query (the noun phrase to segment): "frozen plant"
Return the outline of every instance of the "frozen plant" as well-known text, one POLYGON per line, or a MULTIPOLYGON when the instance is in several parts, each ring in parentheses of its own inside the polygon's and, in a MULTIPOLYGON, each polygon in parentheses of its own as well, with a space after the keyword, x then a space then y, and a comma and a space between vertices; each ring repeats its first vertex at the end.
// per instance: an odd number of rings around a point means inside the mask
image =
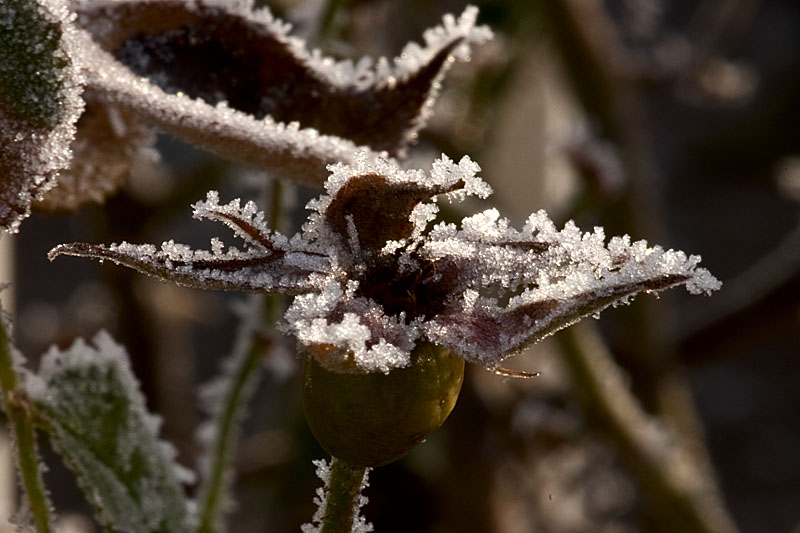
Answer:
MULTIPOLYGON (((456 404, 467 361, 504 374, 503 359, 554 332, 635 296, 683 285, 693 294, 710 293, 721 285, 693 256, 619 236, 607 240, 601 227, 585 234, 570 222, 559 230, 543 211, 531 215, 519 230, 493 208, 463 219, 459 225, 438 221, 438 200, 459 201, 471 196, 487 199, 492 189, 477 175, 481 168, 467 156, 455 163, 443 154, 428 171, 403 169, 398 161, 425 123, 442 76, 454 58, 468 59, 469 47, 490 38, 491 32, 475 25, 477 11, 472 7, 424 34, 425 46, 409 44, 395 61, 335 62, 290 36, 288 26, 246 2, 164 0, 75 2, 70 11, 56 0, 12 0, 0 7, 0 43, 13 53, 0 57, 0 73, 15 73, 0 80, 0 169, 13 177, 0 186, 0 223, 15 232, 32 207, 63 209, 102 199, 117 188, 138 150, 152 142, 151 124, 222 156, 270 170, 274 176, 326 189, 307 205, 311 213, 300 231, 289 238, 277 231, 254 202, 221 201, 215 190, 193 206, 195 218, 223 222, 245 243, 244 248, 228 247, 215 237, 207 251, 170 241, 160 244, 63 244, 50 251, 50 259, 62 254, 108 260, 187 287, 286 295, 294 299, 277 328, 296 339, 303 365, 302 402, 311 431, 333 458, 330 466, 317 464, 327 486, 318 499, 320 510, 305 531, 371 531, 359 513, 366 470, 398 459, 440 427, 456 404), (47 99, 18 97, 43 80, 47 83, 47 99), (19 68, 43 45, 49 51, 33 70, 19 68), (46 29, 47 43, 36 41, 46 29)), ((236 358, 211 430, 214 452, 205 468, 197 514, 179 487, 188 472, 174 463, 172 448, 158 440, 158 420, 147 412, 123 350, 104 333, 95 337, 94 348, 79 340, 68 352, 50 351, 37 375, 29 372, 15 355, 4 322, 0 339, 0 381, 22 453, 20 467, 39 531, 52 530, 49 504, 37 470, 32 422, 45 430, 80 481, 104 526, 129 531, 219 531, 235 429, 260 352, 236 358)))
POLYGON ((66 254, 111 261, 190 287, 295 295, 281 329, 295 337, 304 356, 303 400, 307 421, 321 445, 345 468, 378 466, 398 459, 440 426, 455 404, 463 378, 463 359, 497 370, 503 360, 523 347, 606 307, 628 302, 632 295, 683 285, 693 294, 710 293, 721 285, 706 269, 698 268, 699 257, 616 236, 606 244, 602 228, 584 234, 571 222, 559 231, 543 211, 530 216, 521 230, 515 229, 493 208, 464 219, 460 225, 434 223, 438 210, 434 197, 460 201, 468 195, 488 196, 492 189, 476 175, 480 167, 466 157, 456 164, 443 155, 428 172, 401 169, 388 160, 372 161, 360 152, 352 165, 333 164, 324 195, 308 203, 311 214, 300 232, 290 238, 269 229, 254 202, 220 204, 216 191, 194 205, 194 217, 226 223, 246 244, 245 249, 227 248, 215 237, 206 251, 169 241, 158 246, 121 243, 108 246, 77 243, 60 245, 51 251, 50 258, 66 254))

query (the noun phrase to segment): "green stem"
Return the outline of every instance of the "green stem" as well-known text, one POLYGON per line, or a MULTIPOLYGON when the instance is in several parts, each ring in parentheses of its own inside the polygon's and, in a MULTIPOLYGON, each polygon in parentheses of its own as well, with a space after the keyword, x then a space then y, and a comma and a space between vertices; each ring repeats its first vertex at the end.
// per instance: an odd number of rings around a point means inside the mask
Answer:
POLYGON ((42 533, 54 531, 50 504, 40 471, 34 427, 29 411, 26 407, 25 396, 17 391, 19 380, 15 371, 10 342, 6 329, 5 321, 0 316, 0 387, 2 387, 2 399, 16 439, 17 455, 22 483, 29 502, 37 533, 42 533))
MULTIPOLYGON (((272 295, 265 297, 257 295, 252 297, 246 321, 242 326, 232 356, 232 366, 220 410, 215 416, 214 424, 216 431, 214 440, 211 446, 209 469, 200 489, 199 505, 200 515, 198 533, 209 533, 220 531, 219 524, 223 505, 227 498, 227 492, 230 486, 231 458, 238 441, 238 430, 244 407, 251 396, 265 350, 268 348, 268 341, 258 334, 264 320, 271 325, 278 320, 280 313, 280 297, 272 295)), ((279 181, 273 179, 271 190, 269 227, 276 228, 280 224, 282 187, 279 181)))
POLYGON ((333 457, 326 501, 325 512, 322 522, 321 533, 351 533, 360 506, 360 495, 366 467, 352 465, 333 457))
POLYGON ((209 533, 219 530, 218 523, 228 487, 231 457, 238 439, 238 425, 244 406, 249 398, 253 387, 265 348, 264 343, 256 341, 253 328, 245 326, 242 336, 246 337, 241 344, 241 356, 236 356, 237 362, 224 398, 222 407, 215 421, 217 433, 212 447, 209 471, 200 492, 200 521, 198 532, 209 533))

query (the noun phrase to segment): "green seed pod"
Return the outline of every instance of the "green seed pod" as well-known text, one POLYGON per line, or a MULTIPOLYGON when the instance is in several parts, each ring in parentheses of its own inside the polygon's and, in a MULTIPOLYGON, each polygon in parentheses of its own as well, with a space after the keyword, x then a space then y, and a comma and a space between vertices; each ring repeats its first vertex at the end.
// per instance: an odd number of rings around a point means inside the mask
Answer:
POLYGON ((356 374, 338 373, 325 369, 307 351, 303 355, 303 406, 306 418, 312 432, 324 449, 333 456, 357 466, 379 466, 399 459, 441 426, 455 405, 463 380, 464 360, 449 350, 424 342, 417 345, 411 355, 412 364, 408 367, 393 370, 387 374, 356 374))

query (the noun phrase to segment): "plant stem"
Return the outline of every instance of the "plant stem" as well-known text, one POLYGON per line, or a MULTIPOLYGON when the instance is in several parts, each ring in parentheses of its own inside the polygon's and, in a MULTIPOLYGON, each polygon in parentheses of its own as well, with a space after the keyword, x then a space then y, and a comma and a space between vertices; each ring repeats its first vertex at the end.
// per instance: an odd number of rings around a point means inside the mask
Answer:
POLYGON ((26 407, 25 396, 17 391, 19 380, 15 371, 10 341, 4 320, 0 316, 0 384, 4 406, 9 418, 16 442, 19 471, 23 486, 29 502, 37 533, 42 533, 54 531, 50 504, 40 470, 40 463, 37 451, 36 438, 30 412, 26 407))
MULTIPOLYGON (((230 369, 225 371, 228 375, 224 395, 218 412, 214 414, 215 435, 209 454, 209 467, 199 492, 199 533, 209 533, 221 531, 220 520, 231 479, 231 457, 238 441, 238 429, 244 408, 252 394, 264 354, 270 343, 259 334, 263 321, 273 325, 279 318, 279 296, 255 295, 250 299, 244 322, 241 326, 230 360, 230 369)), ((278 180, 272 180, 269 224, 272 229, 280 224, 282 187, 278 180)))
MULTIPOLYGON (((233 358, 235 367, 231 373, 220 410, 214 421, 216 432, 212 446, 208 473, 201 488, 199 501, 200 517, 198 531, 202 533, 211 533, 219 530, 219 520, 230 482, 230 464, 232 454, 238 440, 238 423, 241 418, 244 406, 252 393, 265 348, 264 343, 257 341, 253 324, 244 324, 233 358)), ((260 302, 262 298, 253 297, 260 302)))
POLYGON ((686 449, 686 442, 653 429, 659 426, 642 408, 625 384, 625 380, 612 358, 600 334, 590 325, 583 323, 569 328, 557 336, 574 384, 575 390, 592 425, 604 433, 632 468, 655 507, 661 511, 656 515, 664 522, 664 530, 691 533, 733 533, 737 529, 725 508, 711 472, 686 449))
POLYGON ((322 522, 321 533, 351 533, 360 506, 360 495, 366 467, 355 466, 333 457, 326 501, 325 512, 322 522))

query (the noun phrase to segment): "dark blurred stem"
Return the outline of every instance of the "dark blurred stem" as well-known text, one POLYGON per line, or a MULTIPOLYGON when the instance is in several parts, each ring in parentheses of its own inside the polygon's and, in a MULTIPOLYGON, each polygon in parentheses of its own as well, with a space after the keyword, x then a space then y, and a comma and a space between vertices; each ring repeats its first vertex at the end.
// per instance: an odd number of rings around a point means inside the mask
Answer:
MULTIPOLYGON (((199 533, 209 533, 221 531, 220 524, 232 479, 231 462, 239 439, 239 427, 245 407, 253 392, 265 352, 269 349, 269 341, 261 333, 264 322, 272 326, 279 318, 280 297, 273 295, 256 295, 251 298, 231 356, 232 369, 226 371, 229 376, 219 410, 214 419, 214 439, 210 446, 208 470, 199 492, 199 533)), ((282 214, 281 207, 282 187, 279 181, 273 179, 270 194, 270 214, 269 227, 274 228, 279 225, 282 214)))
POLYGON ((335 19, 338 11, 344 5, 346 0, 328 0, 325 10, 321 18, 319 32, 320 38, 325 39, 329 38, 332 32, 335 19))
MULTIPOLYGON (((20 394, 18 389, 19 381, 14 366, 11 344, 3 317, 0 317, 0 386, 2 390, 3 405, 8 416, 16 445, 16 454, 22 484, 28 500, 36 531, 42 533, 54 531, 51 513, 51 508, 40 470, 40 460, 37 452, 36 439, 33 422, 24 394, 20 394)), ((0 307, 0 313, 4 312, 0 307)))
POLYGON ((331 467, 330 478, 326 497, 325 512, 322 521, 321 533, 350 533, 359 511, 360 505, 360 495, 366 467, 351 465, 337 458, 333 458, 331 467))
POLYGON ((654 419, 648 416, 626 386, 624 378, 595 327, 585 322, 565 330, 556 336, 570 371, 575 391, 591 424, 611 441, 624 460, 628 462, 655 508, 662 531, 680 531, 684 533, 733 533, 736 529, 722 502, 711 473, 703 462, 686 448, 691 445, 698 446, 698 442, 690 443, 680 439, 674 440, 666 429, 658 425, 654 419))
MULTIPOLYGON (((215 437, 211 446, 208 473, 201 488, 199 502, 200 516, 198 532, 211 533, 221 530, 219 524, 231 481, 231 464, 233 455, 239 436, 238 428, 244 407, 251 396, 266 346, 264 342, 259 341, 256 333, 260 326, 260 320, 249 319, 242 327, 233 356, 235 367, 230 377, 219 413, 214 421, 215 429, 215 437)), ((263 298, 255 295, 252 308, 260 308, 263 298)))
MULTIPOLYGON (((559 0, 552 3, 550 12, 576 91, 588 112, 599 120, 605 133, 616 142, 629 183, 623 206, 628 224, 627 230, 636 238, 646 237, 652 241, 668 245, 664 209, 661 200, 661 179, 653 148, 652 136, 640 84, 640 68, 622 42, 616 24, 600 0, 559 0)), ((674 354, 666 335, 671 316, 667 298, 663 301, 646 300, 638 303, 632 315, 631 344, 638 347, 636 363, 642 370, 636 374, 637 386, 647 411, 663 413, 667 422, 678 430, 678 436, 694 439, 699 435, 700 427, 685 380, 674 368, 674 354)), ((702 449, 697 454, 706 455, 702 449)))

